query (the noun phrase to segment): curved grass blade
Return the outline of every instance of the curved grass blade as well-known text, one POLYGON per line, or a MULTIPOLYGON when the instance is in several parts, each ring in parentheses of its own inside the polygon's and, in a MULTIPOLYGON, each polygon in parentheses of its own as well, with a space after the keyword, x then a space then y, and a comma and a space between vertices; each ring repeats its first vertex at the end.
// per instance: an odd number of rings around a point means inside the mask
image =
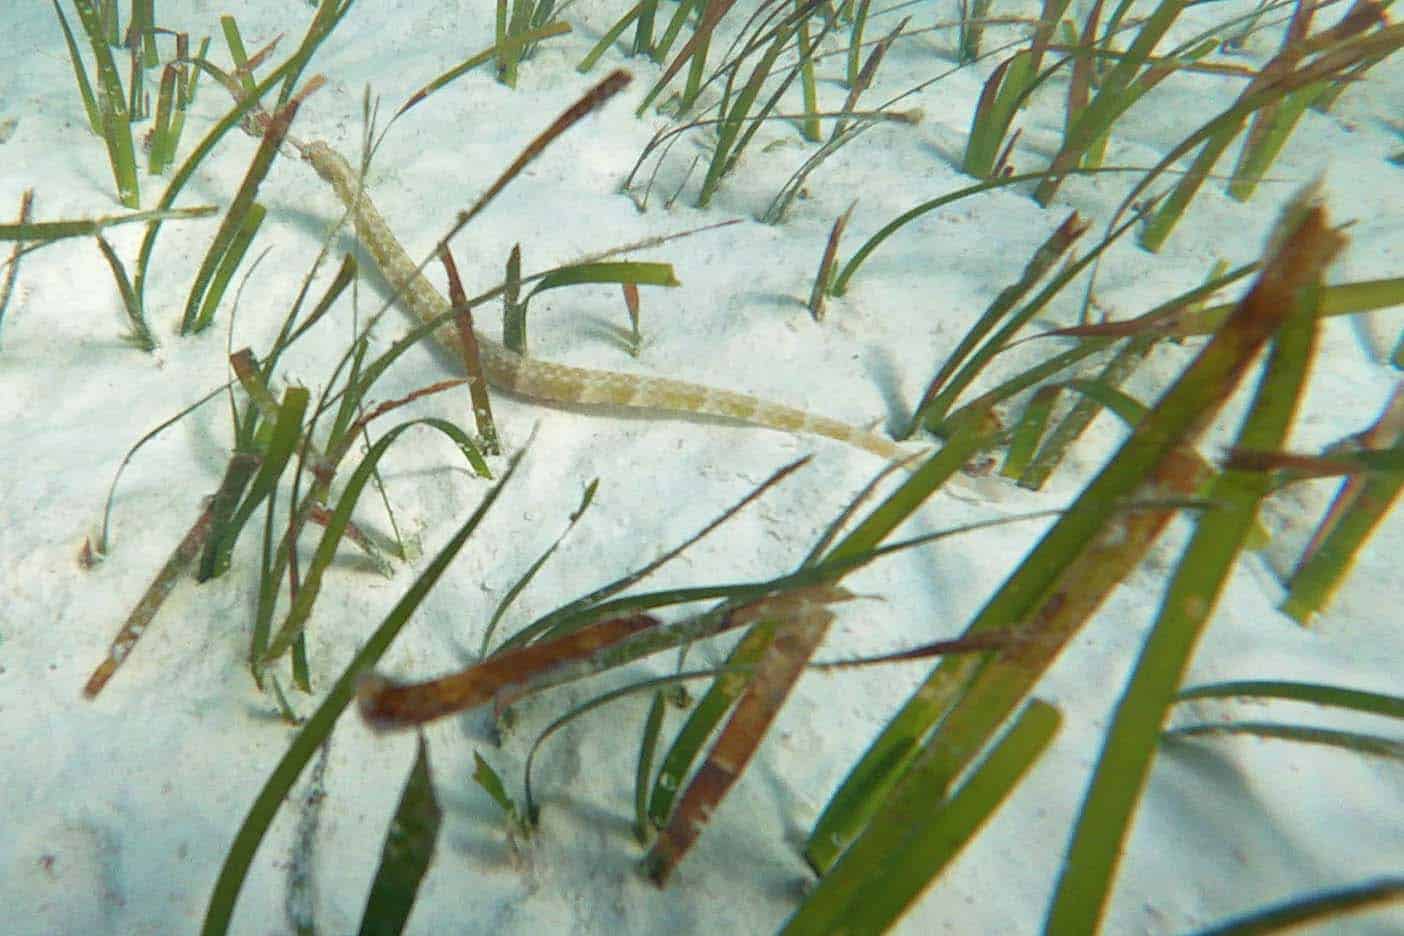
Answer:
POLYGON ((1404 719, 1404 696, 1370 692, 1332 685, 1287 681, 1252 680, 1248 681, 1234 681, 1198 686, 1177 692, 1175 701, 1211 698, 1244 698, 1284 700, 1347 709, 1364 713, 1404 719))
POLYGON ((644 285, 667 287, 678 287, 682 284, 677 280, 671 264, 654 262, 589 262, 557 268, 540 277, 529 293, 518 302, 514 292, 520 285, 520 259, 518 250, 514 249, 507 279, 510 288, 504 293, 506 308, 504 315, 504 343, 519 353, 525 353, 526 339, 526 315, 529 302, 541 292, 573 285, 590 284, 620 284, 626 287, 644 285))
MULTIPOLYGON (((973 195, 987 191, 1046 177, 1047 171, 1040 171, 1006 176, 973 184, 915 206, 894 219, 869 238, 843 266, 834 281, 831 291, 832 296, 842 296, 846 293, 849 282, 870 255, 890 237, 908 224, 931 211, 973 195)), ((1143 167, 1129 167, 1120 166, 1070 170, 1067 174, 1138 173, 1146 171, 1143 167)))
POLYGON ((571 515, 565 527, 555 540, 532 564, 527 570, 508 590, 494 612, 485 630, 479 651, 480 658, 487 657, 492 638, 501 619, 517 598, 551 557, 592 503, 598 488, 599 480, 594 478, 586 487, 582 495, 581 503, 571 515))
POLYGON ((653 777, 653 765, 668 703, 667 695, 661 690, 654 692, 646 718, 641 739, 635 779, 635 818, 634 829, 636 840, 645 847, 652 841, 655 825, 650 819, 649 808, 649 791, 653 777))
POLYGON ((145 444, 201 406, 223 393, 230 386, 231 381, 211 391, 199 400, 185 408, 144 435, 128 450, 114 475, 104 506, 103 519, 98 538, 96 553, 100 556, 108 551, 111 515, 117 487, 123 472, 134 456, 145 444))
POLYGON ((644 567, 551 612, 519 631, 505 641, 500 650, 505 650, 525 645, 533 641, 568 632, 572 626, 580 626, 602 607, 602 602, 639 582, 708 535, 790 474, 806 465, 811 459, 807 456, 780 468, 740 500, 706 525, 697 533, 644 567))
POLYGON ((519 56, 522 49, 546 39, 571 32, 571 25, 563 21, 554 21, 543 26, 503 38, 491 47, 472 56, 453 68, 437 77, 410 96, 393 116, 397 118, 436 92, 474 68, 492 61, 505 54, 519 56))
POLYGON ((442 819, 442 811, 435 797, 426 742, 422 733, 417 740, 415 760, 402 792, 397 810, 387 830, 380 863, 362 916, 359 932, 362 936, 396 936, 402 933, 411 913, 420 884, 433 858, 442 819))
POLYGON ((1198 932, 1193 936, 1259 936, 1286 931, 1314 921, 1334 919, 1382 904, 1404 900, 1404 877, 1386 877, 1368 881, 1358 885, 1322 892, 1286 901, 1198 932))
POLYGON ((331 734, 338 718, 354 697, 356 684, 364 673, 372 669, 474 532, 511 479, 521 459, 520 453, 509 465, 500 482, 489 490, 480 505, 439 553, 382 622, 329 691, 326 698, 301 729, 253 802, 226 856, 208 903, 201 936, 220 936, 227 932, 242 885, 260 844, 281 805, 310 759, 331 734))

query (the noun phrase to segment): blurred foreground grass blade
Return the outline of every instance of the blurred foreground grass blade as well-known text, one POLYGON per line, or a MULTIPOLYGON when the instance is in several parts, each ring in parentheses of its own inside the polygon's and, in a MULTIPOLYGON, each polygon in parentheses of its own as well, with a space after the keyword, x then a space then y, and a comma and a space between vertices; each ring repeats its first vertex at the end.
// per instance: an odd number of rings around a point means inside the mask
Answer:
MULTIPOLYGON (((1280 608, 1298 622, 1304 624, 1327 604, 1349 570, 1361 548, 1395 503, 1404 487, 1404 473, 1380 472, 1353 476, 1344 481, 1330 509, 1312 539, 1288 583, 1288 594, 1280 608)), ((1369 452, 1396 447, 1404 435, 1404 388, 1403 384, 1397 386, 1379 419, 1360 437, 1360 445, 1369 452)))
POLYGON ((1197 932, 1194 936, 1259 936, 1292 930, 1311 922, 1337 918, 1378 905, 1404 900, 1404 877, 1384 877, 1353 886, 1315 893, 1305 897, 1296 898, 1197 932))
MULTIPOLYGON (((1195 532, 1175 571, 1158 616, 1115 711, 1067 853, 1046 924, 1049 934, 1092 933, 1097 929, 1139 798, 1149 775, 1164 720, 1194 650, 1252 528, 1260 501, 1271 491, 1271 480, 1261 473, 1227 470, 1216 479, 1208 496, 1218 505, 1197 518, 1195 532)), ((1319 285, 1328 266, 1345 244, 1344 237, 1328 227, 1324 208, 1310 201, 1314 193, 1308 190, 1289 206, 1274 235, 1273 254, 1236 315, 1214 339, 1245 340, 1249 329, 1281 327, 1239 436, 1240 445, 1274 449, 1287 437, 1307 380, 1318 328, 1319 285)))
POLYGON ((356 686, 363 674, 374 667, 489 511, 511 479, 521 459, 520 453, 509 465, 500 482, 486 493, 481 504, 435 557, 368 640, 329 691, 326 698, 302 728, 260 791, 230 846, 213 889, 201 931, 202 936, 219 936, 227 932, 242 885, 258 848, 279 809, 308 762, 329 737, 338 718, 354 697, 356 686))
POLYGON ((951 781, 987 742, 1078 629, 1147 550, 1171 515, 1170 508, 1125 511, 1124 503, 1142 489, 1190 497, 1198 483, 1197 457, 1187 457, 1181 449, 1213 419, 1282 319, 1300 287, 1314 283, 1337 240, 1325 229, 1324 213, 1314 209, 1277 251, 1255 286, 1226 325, 1195 358, 1099 474, 1089 484, 968 626, 966 635, 1018 626, 1028 631, 1016 650, 995 656, 982 666, 970 657, 942 662, 877 738, 832 799, 810 837, 804 854, 821 874, 858 833, 910 761, 914 747, 937 725, 941 743, 928 749, 951 781))
MULTIPOLYGON (((1244 265, 1192 292, 1162 305, 1148 313, 1129 320, 1057 329, 1043 333, 1040 337, 1118 337, 1142 334, 1154 334, 1166 337, 1186 337, 1211 334, 1219 329, 1236 308, 1236 302, 1205 307, 1197 300, 1227 284, 1259 269, 1260 263, 1244 265)), ((1353 314, 1404 305, 1404 277, 1322 286, 1320 317, 1353 314)))
POLYGON ((983 761, 973 769, 957 791, 947 797, 944 778, 924 776, 916 770, 908 774, 865 831, 821 881, 781 931, 782 936, 796 936, 825 933, 884 933, 975 835, 1041 755, 1057 731, 1061 718, 1056 708, 1034 699, 983 761))
POLYGON ((425 738, 421 733, 417 740, 415 760, 402 792, 398 807, 387 829, 379 867, 369 894, 359 930, 360 936, 396 936, 402 932, 410 916, 419 887, 433 857, 442 819, 442 811, 435 797, 425 738))

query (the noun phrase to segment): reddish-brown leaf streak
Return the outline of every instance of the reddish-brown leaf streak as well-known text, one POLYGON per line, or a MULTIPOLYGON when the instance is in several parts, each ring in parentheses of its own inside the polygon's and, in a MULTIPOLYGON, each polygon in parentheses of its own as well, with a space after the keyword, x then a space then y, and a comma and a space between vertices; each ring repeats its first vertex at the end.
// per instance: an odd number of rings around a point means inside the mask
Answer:
POLYGON ((422 683, 398 684, 374 674, 364 677, 357 691, 359 709, 366 722, 374 729, 385 730, 409 727, 461 712, 492 701, 501 693, 511 691, 543 673, 575 662, 640 631, 660 625, 658 619, 646 613, 594 623, 560 638, 508 651, 459 672, 422 683))
MULTIPOLYGON (((757 665, 752 679, 708 756, 679 801, 677 807, 644 862, 647 875, 660 888, 664 886, 670 874, 702 832, 715 809, 744 770, 835 617, 825 605, 803 598, 796 608, 793 595, 776 635, 757 665)), ((785 595, 776 600, 784 604, 785 595)))

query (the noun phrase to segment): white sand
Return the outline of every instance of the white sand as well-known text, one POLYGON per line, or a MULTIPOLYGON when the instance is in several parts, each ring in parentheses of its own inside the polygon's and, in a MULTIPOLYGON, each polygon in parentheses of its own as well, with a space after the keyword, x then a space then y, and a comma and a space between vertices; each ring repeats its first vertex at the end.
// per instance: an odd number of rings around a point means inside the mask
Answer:
MULTIPOLYGON (((217 484, 231 444, 226 404, 208 405, 138 453, 117 494, 111 556, 88 573, 76 561, 124 453, 141 435, 226 379, 225 345, 266 350, 339 205, 306 165, 280 160, 264 188, 263 258, 233 317, 227 303, 210 333, 184 340, 172 331, 218 219, 165 228, 146 295, 162 348, 152 357, 127 348, 112 278, 92 241, 72 240, 26 257, 0 337, 0 775, 6 819, 0 839, 0 930, 10 934, 180 933, 196 929, 234 831, 292 735, 244 667, 256 579, 257 535, 245 536, 230 575, 201 587, 182 583, 102 697, 86 703, 78 692, 129 610, 217 484)), ((969 183, 953 169, 986 67, 962 71, 916 96, 923 124, 874 130, 820 170, 783 227, 747 223, 639 255, 674 262, 682 289, 643 291, 646 346, 636 361, 621 348, 625 315, 615 289, 547 293, 532 305, 532 353, 548 359, 679 377, 742 390, 849 420, 901 423, 934 367, 1072 206, 1102 226, 1129 183, 1068 181, 1055 210, 1041 211, 1023 190, 986 195, 923 218, 878 252, 820 326, 802 308, 831 221, 861 192, 844 253, 909 206, 969 183)), ((639 851, 628 830, 642 702, 624 703, 577 723, 547 744, 535 778, 546 807, 539 836, 514 850, 495 807, 470 779, 475 749, 519 791, 521 761, 537 728, 602 687, 590 682, 529 701, 502 749, 493 746, 482 714, 444 720, 427 732, 446 825, 410 925, 411 932, 558 933, 770 932, 793 910, 805 876, 796 846, 864 746, 930 667, 921 663, 805 678, 744 778, 663 894, 634 873, 639 851)), ((498 420, 512 449, 540 429, 517 479, 383 663, 397 677, 428 677, 462 666, 503 592, 557 534, 590 478, 601 478, 598 502, 503 624, 508 630, 646 561, 704 524, 781 464, 812 450, 814 465, 657 576, 652 587, 757 578, 789 569, 877 463, 838 444, 707 422, 570 411, 499 398, 498 420)), ((1306 891, 1355 882, 1404 868, 1404 770, 1398 764, 1305 745, 1240 738, 1172 744, 1157 758, 1105 920, 1106 933, 1179 932, 1306 891)), ((1055 745, 988 827, 902 923, 904 933, 1031 933, 1042 919, 1103 730, 1188 526, 1183 521, 1115 594, 1038 688, 1066 718, 1055 745)), ((1112 316, 1130 317, 1201 280, 1215 259, 1252 260, 1285 197, 1323 170, 1333 219, 1356 221, 1337 282, 1400 274, 1404 171, 1384 161, 1404 143, 1382 123, 1404 99, 1404 68, 1381 65, 1328 116, 1309 113, 1259 196, 1242 206, 1209 184, 1161 257, 1122 244, 1101 271, 1099 301, 1112 316)), ((665 165, 651 209, 642 215, 616 188, 663 117, 631 115, 657 70, 639 60, 630 91, 535 164, 455 245, 470 290, 495 284, 510 246, 521 241, 528 270, 612 245, 760 211, 807 151, 790 126, 770 127, 708 211, 661 205, 697 148, 685 140, 665 165)), ((573 67, 626 4, 585 3, 569 15, 577 34, 544 47, 511 92, 479 69, 398 123, 369 176, 372 193, 405 244, 423 253, 520 148, 621 56, 616 49, 589 78, 573 67)), ((373 737, 348 713, 314 782, 311 767, 262 846, 237 908, 234 933, 290 933, 301 905, 326 935, 355 928, 414 745, 412 735, 373 737), (312 793, 323 794, 313 832, 305 830, 312 793)), ((1306 631, 1274 610, 1283 593, 1264 555, 1245 557, 1192 664, 1189 682, 1292 677, 1397 693, 1404 650, 1396 614, 1404 523, 1395 515, 1375 537, 1328 613, 1306 631)), ((7 10, 0 39, 0 118, 19 121, 0 151, 0 211, 11 217, 28 186, 43 221, 117 213, 104 147, 88 130, 49 4, 7 10)), ((490 4, 396 4, 361 3, 313 64, 329 85, 306 102, 295 131, 355 154, 366 84, 393 110, 413 89, 491 41, 490 4)), ((844 606, 821 657, 875 654, 958 633, 1043 528, 1029 523, 943 543, 853 576, 854 589, 886 598, 844 606)), ((1310 450, 1368 425, 1398 377, 1383 363, 1400 323, 1385 312, 1367 321, 1331 320, 1293 446, 1310 450)), ((485 494, 448 444, 422 432, 396 446, 383 468, 401 529, 432 556, 485 494)), ((314 685, 323 692, 426 561, 379 578, 347 550, 330 575, 309 632, 314 685)), ((1120 123, 1109 161, 1147 165, 1229 100, 1238 82, 1181 75, 1120 123)), ((938 495, 913 524, 918 531, 1067 502, 1123 433, 1105 416, 1041 496, 986 481, 978 504, 938 495)), ((283 362, 282 379, 321 390, 352 331, 352 308, 345 303, 283 362)), ((942 31, 895 46, 872 104, 949 68, 953 34, 942 31)), ((256 145, 236 132, 202 168, 180 202, 227 204, 256 145)), ((287 55, 311 16, 305 5, 264 0, 236 5, 251 50, 283 31, 287 55)), ((1045 164, 1060 129, 1061 84, 1039 95, 1014 161, 1022 171, 1045 164)), ((1214 705, 1198 714, 1274 718, 1399 735, 1398 725, 1293 708, 1214 705)), ((449 361, 427 350, 408 355, 376 394, 386 399, 448 375, 449 361)), ((217 30, 215 6, 163 2, 163 24, 202 34, 217 30)), ((1194 350, 1167 346, 1131 389, 1148 399, 1194 350)), ((1276 507, 1290 527, 1308 523, 1333 488, 1326 484, 1289 495, 1276 507)), ((205 80, 181 158, 228 104, 205 80)), ((1386 932, 1404 922, 1400 913, 1358 917, 1329 931, 1386 932)), ((425 400, 414 413, 463 417, 462 395, 425 400)), ((109 234, 131 265, 139 226, 109 234)), ((361 317, 380 307, 381 283, 360 290, 361 317)), ((359 514, 374 529, 388 526, 372 497, 359 514)), ((143 176, 143 206, 154 206, 164 182, 143 176)), ((389 342, 405 325, 397 312, 377 335, 389 342)), ((1278 41, 1264 33, 1251 47, 1260 60, 1278 41)), ((825 106, 838 107, 843 89, 823 83, 825 106)), ((914 29, 934 21, 926 6, 911 8, 914 29)), ((495 306, 478 317, 495 332, 495 306)))

